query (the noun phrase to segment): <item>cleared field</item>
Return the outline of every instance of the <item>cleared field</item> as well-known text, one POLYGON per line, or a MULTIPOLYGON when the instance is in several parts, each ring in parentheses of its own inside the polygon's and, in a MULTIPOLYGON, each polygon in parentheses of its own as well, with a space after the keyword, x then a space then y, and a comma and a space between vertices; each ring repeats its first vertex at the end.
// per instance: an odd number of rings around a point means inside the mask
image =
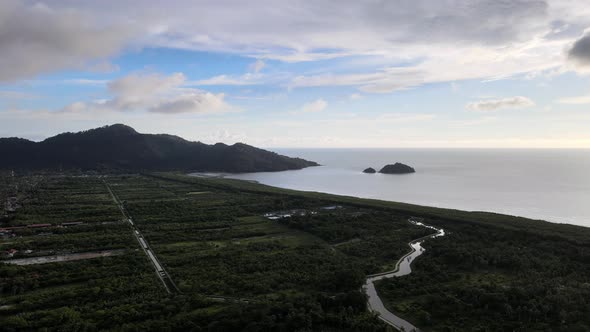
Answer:
POLYGON ((11 264, 23 266, 25 265, 44 264, 62 262, 91 259, 102 257, 107 257, 121 255, 125 253, 125 250, 104 250, 106 251, 94 252, 89 252, 73 254, 55 255, 16 259, 4 260, 3 263, 7 264, 11 264))

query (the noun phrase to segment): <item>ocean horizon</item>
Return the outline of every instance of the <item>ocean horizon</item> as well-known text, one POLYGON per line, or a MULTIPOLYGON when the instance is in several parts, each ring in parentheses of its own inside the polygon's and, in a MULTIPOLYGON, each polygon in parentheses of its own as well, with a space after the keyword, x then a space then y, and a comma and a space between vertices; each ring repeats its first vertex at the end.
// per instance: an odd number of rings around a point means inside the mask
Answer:
POLYGON ((298 157, 319 162, 321 166, 292 171, 232 174, 226 176, 232 178, 257 181, 264 184, 278 187, 408 203, 429 206, 474 211, 484 211, 544 220, 551 222, 572 224, 590 227, 590 153, 588 149, 438 149, 415 148, 373 149, 349 148, 330 149, 324 148, 275 148, 270 150, 287 156, 298 157), (397 162, 404 163, 416 168, 416 173, 403 175, 373 174, 361 173, 366 167, 373 167, 378 171, 382 167, 397 162))

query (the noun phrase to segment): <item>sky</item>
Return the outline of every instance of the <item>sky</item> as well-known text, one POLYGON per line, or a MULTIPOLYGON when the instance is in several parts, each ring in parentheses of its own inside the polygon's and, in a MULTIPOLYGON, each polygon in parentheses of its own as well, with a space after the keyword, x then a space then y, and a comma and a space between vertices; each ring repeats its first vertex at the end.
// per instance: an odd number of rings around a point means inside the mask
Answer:
POLYGON ((192 141, 233 143, 238 142, 267 147, 590 148, 590 8, 586 0, 312 0, 253 0, 249 1, 129 0, 54 0, 50 1, 0 0, 0 137, 21 137, 38 141, 65 131, 74 132, 116 123, 127 124, 142 133, 170 133, 192 141))

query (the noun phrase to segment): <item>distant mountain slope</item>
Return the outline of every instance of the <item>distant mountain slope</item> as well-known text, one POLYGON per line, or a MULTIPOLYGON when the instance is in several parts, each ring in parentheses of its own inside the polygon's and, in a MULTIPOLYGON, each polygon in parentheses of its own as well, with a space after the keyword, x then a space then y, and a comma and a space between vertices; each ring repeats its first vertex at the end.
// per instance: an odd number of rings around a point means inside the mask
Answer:
POLYGON ((224 172, 252 172, 294 170, 317 165, 317 163, 298 158, 292 158, 240 143, 229 146, 221 143, 210 145, 199 142, 191 142, 176 136, 160 134, 158 135, 137 133, 133 128, 119 124, 76 133, 63 133, 38 143, 19 138, 0 138, 0 169, 38 170, 45 169, 49 170, 62 169, 101 170, 174 170, 224 172))

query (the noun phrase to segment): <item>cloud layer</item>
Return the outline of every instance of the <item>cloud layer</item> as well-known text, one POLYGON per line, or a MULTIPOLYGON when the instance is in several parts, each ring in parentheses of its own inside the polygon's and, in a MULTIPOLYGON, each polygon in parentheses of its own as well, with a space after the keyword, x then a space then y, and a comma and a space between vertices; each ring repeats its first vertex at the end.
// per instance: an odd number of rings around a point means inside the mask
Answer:
POLYGON ((301 109, 301 111, 306 113, 313 112, 318 112, 322 111, 327 108, 328 104, 325 100, 320 98, 312 102, 304 104, 301 109))
POLYGON ((584 96, 568 97, 559 99, 558 102, 563 104, 578 105, 590 104, 590 95, 582 95, 584 96))
MULTIPOLYGON (((563 49, 572 45, 576 38, 590 23, 590 14, 585 0, 516 0, 508 1, 486 0, 460 1, 454 0, 432 1, 428 0, 396 1, 261 0, 247 2, 235 0, 223 1, 146 0, 139 7, 136 1, 77 1, 59 0, 33 5, 15 0, 0 1, 0 47, 2 51, 0 81, 15 80, 66 68, 78 68, 114 55, 125 46, 181 48, 194 50, 224 52, 250 56, 257 59, 250 69, 253 74, 258 74, 269 59, 291 62, 330 59, 342 57, 363 57, 391 68, 400 63, 410 63, 413 70, 423 72, 422 77, 416 77, 397 83, 395 77, 363 83, 362 90, 369 92, 388 92, 424 82, 447 80, 449 76, 460 79, 504 77, 520 73, 547 70, 564 64, 563 49)), ((571 48, 570 59, 585 59, 586 49, 585 39, 581 39, 571 48)))
POLYGON ((491 111, 495 111, 503 109, 517 109, 528 108, 534 106, 535 104, 532 100, 526 97, 520 96, 514 96, 516 97, 511 97, 499 99, 480 100, 480 101, 469 103, 466 106, 467 109, 475 111, 482 111, 486 112, 491 111))
POLYGON ((96 101, 91 103, 77 102, 66 107, 64 111, 78 112, 84 110, 138 111, 144 110, 149 112, 170 114, 187 113, 196 113, 200 114, 211 113, 217 113, 232 110, 231 106, 225 102, 223 93, 215 94, 197 89, 183 88, 186 78, 182 73, 175 73, 168 76, 164 76, 157 74, 136 73, 108 82, 108 89, 113 96, 111 99, 96 101))
POLYGON ((129 40, 132 35, 132 30, 129 25, 121 25, 113 26, 95 21, 95 17, 74 9, 64 10, 55 10, 40 3, 28 7, 23 2, 14 0, 1 0, 0 5, 0 49, 2 53, 0 57, 0 81, 13 81, 63 69, 81 68, 98 69, 112 68, 103 60, 118 52, 129 40))

